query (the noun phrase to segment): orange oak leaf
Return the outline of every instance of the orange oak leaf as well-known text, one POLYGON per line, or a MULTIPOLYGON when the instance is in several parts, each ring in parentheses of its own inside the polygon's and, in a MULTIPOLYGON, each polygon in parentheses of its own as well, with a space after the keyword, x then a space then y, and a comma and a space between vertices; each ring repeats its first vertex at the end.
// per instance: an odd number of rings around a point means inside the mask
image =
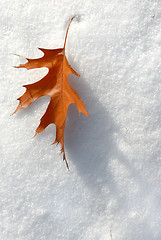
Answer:
POLYGON ((19 65, 19 66, 15 68, 22 68, 31 69, 45 67, 49 69, 47 75, 37 82, 22 86, 26 88, 26 92, 19 98, 16 100, 19 100, 19 104, 17 108, 13 114, 22 108, 26 108, 37 99, 43 96, 48 95, 50 96, 50 102, 45 113, 41 119, 39 125, 36 130, 35 136, 39 133, 43 131, 49 124, 54 123, 56 126, 56 138, 54 143, 61 143, 61 151, 63 154, 63 159, 66 163, 67 168, 69 168, 66 158, 64 148, 64 136, 66 117, 68 108, 70 104, 76 104, 80 115, 82 111, 87 117, 89 116, 85 108, 85 105, 79 97, 76 91, 72 89, 68 82, 68 75, 74 73, 77 77, 79 75, 69 64, 66 58, 65 53, 65 49, 68 31, 71 23, 74 17, 70 21, 67 29, 63 48, 55 49, 45 49, 39 48, 44 54, 44 56, 40 58, 36 59, 27 59, 27 63, 19 65))

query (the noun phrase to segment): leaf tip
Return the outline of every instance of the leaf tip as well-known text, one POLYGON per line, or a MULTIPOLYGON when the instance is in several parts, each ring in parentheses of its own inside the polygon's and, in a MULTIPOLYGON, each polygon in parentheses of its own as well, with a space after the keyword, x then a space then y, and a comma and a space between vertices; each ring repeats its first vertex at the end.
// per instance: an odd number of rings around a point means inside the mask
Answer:
POLYGON ((64 150, 65 149, 61 150, 62 153, 63 151, 63 161, 65 161, 66 165, 66 166, 69 172, 69 166, 67 161, 66 158, 64 150))
POLYGON ((32 138, 35 138, 38 133, 36 132, 32 138))
POLYGON ((9 115, 12 116, 17 112, 15 111, 11 114, 9 115))

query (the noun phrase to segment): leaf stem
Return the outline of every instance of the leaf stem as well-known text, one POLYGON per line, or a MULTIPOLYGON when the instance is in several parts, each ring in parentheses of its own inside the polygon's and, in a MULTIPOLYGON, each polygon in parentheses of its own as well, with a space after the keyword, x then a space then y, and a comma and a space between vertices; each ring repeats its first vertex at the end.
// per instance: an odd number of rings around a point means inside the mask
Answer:
POLYGON ((75 17, 76 16, 73 16, 70 21, 68 25, 68 27, 66 33, 64 44, 64 48, 63 46, 64 52, 65 50, 66 42, 69 29, 71 23, 75 17))

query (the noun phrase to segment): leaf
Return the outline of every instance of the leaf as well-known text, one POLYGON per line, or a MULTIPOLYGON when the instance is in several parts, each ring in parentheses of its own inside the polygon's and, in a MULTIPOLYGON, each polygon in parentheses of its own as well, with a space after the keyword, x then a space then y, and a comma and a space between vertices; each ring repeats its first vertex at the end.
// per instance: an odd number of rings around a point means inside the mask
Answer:
POLYGON ((56 138, 54 143, 61 143, 61 151, 63 154, 63 159, 66 163, 67 168, 69 169, 65 154, 64 145, 64 136, 66 117, 68 108, 70 104, 76 104, 80 115, 82 111, 87 117, 89 116, 85 108, 85 105, 79 97, 76 91, 72 89, 68 82, 68 75, 74 73, 77 77, 79 75, 69 64, 66 58, 65 53, 65 49, 68 31, 71 23, 74 17, 70 21, 66 33, 65 40, 63 48, 55 49, 45 49, 39 48, 44 54, 44 56, 40 58, 36 59, 27 59, 27 63, 21 65, 15 68, 26 68, 27 70, 36 68, 47 67, 49 70, 46 76, 37 82, 22 86, 26 88, 26 92, 19 98, 19 104, 17 108, 13 114, 22 108, 26 108, 37 99, 43 96, 48 95, 51 97, 50 102, 45 113, 41 119, 39 125, 36 130, 35 136, 39 133, 43 131, 49 124, 54 123, 56 126, 56 138))

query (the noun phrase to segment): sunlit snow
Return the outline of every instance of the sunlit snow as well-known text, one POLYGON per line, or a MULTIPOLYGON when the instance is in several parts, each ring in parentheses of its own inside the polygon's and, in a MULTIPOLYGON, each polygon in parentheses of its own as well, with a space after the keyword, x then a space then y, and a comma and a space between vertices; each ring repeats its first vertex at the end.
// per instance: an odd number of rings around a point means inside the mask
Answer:
POLYGON ((44 1, 36 0, 1 0, 0 17, 1 15, 0 42, 1 49, 0 58, 0 106, 1 110, 0 115, 0 239, 5 240, 112 240, 136 240, 161 240, 161 234, 161 0, 75 0, 48 0, 44 1), (11 116, 18 104, 17 98, 21 96, 26 89, 21 86, 37 81, 43 77, 47 72, 45 68, 27 71, 23 69, 16 69, 12 67, 25 62, 25 58, 36 58, 43 55, 38 47, 51 49, 63 47, 66 29, 72 16, 76 16, 70 27, 66 47, 67 58, 72 67, 80 74, 80 78, 70 75, 69 80, 70 85, 75 88, 83 101, 90 116, 86 118, 82 113, 79 117, 77 108, 73 105, 69 108, 65 136, 65 149, 70 171, 68 171, 60 153, 60 146, 51 145, 55 138, 55 126, 51 125, 42 133, 32 138, 49 102, 49 97, 42 97, 29 107, 11 116))

